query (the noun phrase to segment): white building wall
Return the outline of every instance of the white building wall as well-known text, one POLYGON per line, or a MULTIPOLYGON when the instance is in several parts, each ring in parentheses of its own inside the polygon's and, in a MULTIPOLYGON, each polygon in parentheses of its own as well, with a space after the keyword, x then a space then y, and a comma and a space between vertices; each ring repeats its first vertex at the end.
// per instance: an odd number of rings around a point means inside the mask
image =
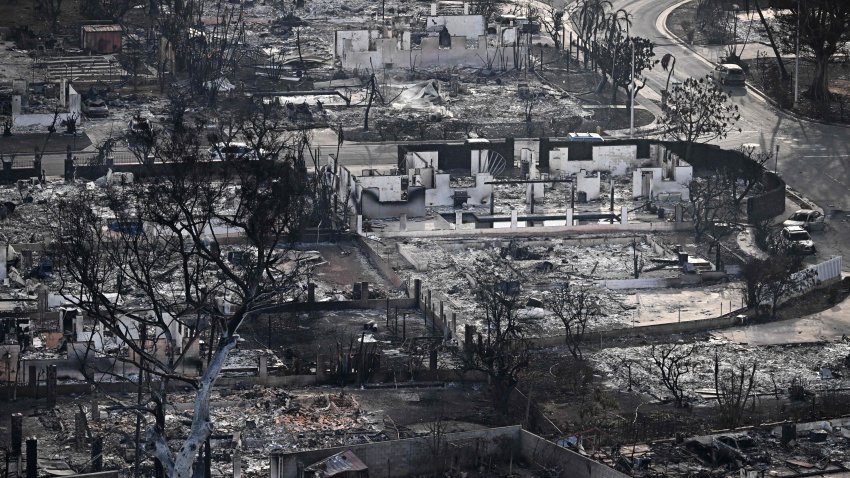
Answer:
POLYGON ((383 202, 392 201, 402 201, 402 176, 362 176, 358 178, 359 186, 366 189, 375 188, 379 190, 379 201, 383 202))
POLYGON ((450 174, 435 174, 435 188, 426 190, 426 206, 449 206, 453 204, 453 191, 450 187, 450 174))
POLYGON ((444 25, 451 36, 463 36, 473 38, 486 34, 486 25, 483 15, 452 15, 450 16, 427 16, 427 27, 439 25, 444 25))
POLYGON ((601 183, 601 174, 597 171, 595 175, 591 175, 586 171, 581 171, 576 177, 576 192, 581 192, 585 193, 588 201, 596 200, 600 197, 601 183))
POLYGON ((607 171, 616 176, 623 176, 631 169, 637 167, 642 161, 637 159, 637 145, 623 145, 609 146, 601 145, 592 147, 592 160, 582 161, 569 161, 569 147, 562 147, 551 149, 549 163, 551 171, 558 171, 568 174, 578 174, 582 169, 590 171, 607 171))

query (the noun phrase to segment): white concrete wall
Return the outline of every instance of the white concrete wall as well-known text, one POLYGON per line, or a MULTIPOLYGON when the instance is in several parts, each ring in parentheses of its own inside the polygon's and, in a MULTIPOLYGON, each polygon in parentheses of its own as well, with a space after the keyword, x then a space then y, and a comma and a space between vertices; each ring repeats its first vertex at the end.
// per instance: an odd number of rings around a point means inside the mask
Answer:
POLYGON ((485 183, 493 180, 493 176, 488 173, 477 173, 475 177, 476 184, 474 188, 466 188, 469 196, 468 204, 478 205, 483 204, 489 204, 490 197, 493 190, 493 184, 485 184, 485 183))
POLYGON ((450 174, 446 173, 439 173, 435 175, 435 181, 434 188, 426 190, 426 206, 451 206, 453 203, 453 191, 450 187, 450 174))
POLYGON ((439 156, 437 151, 421 151, 419 152, 410 152, 406 153, 406 162, 408 168, 425 168, 432 167, 439 170, 439 156))
POLYGON ((688 185, 692 179, 693 169, 691 166, 681 166, 676 168, 674 172, 675 180, 662 180, 663 172, 663 168, 638 168, 633 173, 633 179, 632 198, 644 197, 649 193, 643 190, 642 171, 652 171, 652 198, 662 200, 670 200, 672 194, 675 197, 681 196, 682 200, 689 200, 689 192, 688 185))
POLYGON ((693 166, 677 166, 674 170, 674 178, 675 182, 685 186, 689 185, 693 178, 693 166))
POLYGON ((378 38, 379 34, 378 30, 355 30, 343 31, 335 31, 334 59, 342 55, 344 50, 364 52, 369 50, 370 41, 378 38), (346 43, 347 39, 350 43, 346 43))
POLYGON ((526 201, 528 204, 528 199, 533 192, 535 201, 543 199, 545 195, 544 183, 527 183, 526 186, 526 201))
POLYGON ((601 183, 601 175, 598 171, 593 175, 589 175, 587 171, 581 171, 576 177, 576 192, 585 192, 588 201, 596 200, 600 197, 601 183))
POLYGON ((65 112, 60 112, 55 118, 53 113, 43 113, 21 114, 20 106, 21 96, 14 96, 12 105, 13 115, 13 127, 18 128, 48 127, 54 123, 54 117, 56 130, 61 132, 62 128, 61 123, 71 116, 76 114, 76 122, 78 126, 83 122, 81 106, 81 97, 69 84, 67 97, 68 105, 68 110, 65 112))
POLYGON ((486 34, 486 25, 483 15, 453 15, 449 16, 427 16, 427 26, 444 25, 451 36, 456 36, 475 37, 486 34))
POLYGON ((566 174, 578 174, 582 169, 590 171, 608 171, 617 176, 625 175, 629 170, 638 166, 644 161, 637 158, 637 145, 622 145, 610 146, 600 145, 592 147, 592 160, 584 161, 569 161, 569 147, 554 148, 550 153, 550 170, 562 172, 566 174))
POLYGON ((402 176, 362 176, 357 179, 359 184, 363 189, 376 188, 379 192, 379 201, 383 202, 392 201, 402 201, 402 176))
POLYGON ((651 184, 653 192, 657 193, 656 184, 661 183, 663 171, 660 167, 658 168, 639 168, 632 172, 633 179, 632 194, 632 198, 644 197, 648 195, 650 191, 643 191, 643 172, 652 172, 652 179, 651 184))
POLYGON ((68 112, 74 114, 74 113, 78 115, 78 125, 82 123, 81 106, 81 96, 73 87, 69 85, 68 100, 68 112))
POLYGON ((470 170, 471 174, 475 174, 481 172, 483 167, 485 167, 488 159, 489 151, 488 149, 482 149, 480 150, 472 150, 471 153, 470 166, 470 170))
POLYGON ((629 168, 636 166, 637 156, 637 145, 625 145, 609 146, 601 145, 593 147, 593 159, 595 163, 607 165, 606 169, 615 175, 625 175, 629 168))
MULTIPOLYGON (((379 68, 386 66, 393 68, 432 67, 462 67, 481 68, 489 65, 494 69, 512 69, 514 65, 513 48, 489 47, 487 35, 478 36, 476 48, 466 48, 467 37, 453 36, 451 48, 439 48, 439 37, 426 37, 422 39, 419 49, 412 50, 396 38, 382 38, 375 41, 376 51, 359 51, 345 39, 339 58, 343 69, 350 70, 357 68, 362 69, 372 66, 379 68)), ((518 58, 525 59, 525 47, 520 47, 518 58)))
POLYGON ((7 244, 0 244, 0 283, 7 278, 7 244))

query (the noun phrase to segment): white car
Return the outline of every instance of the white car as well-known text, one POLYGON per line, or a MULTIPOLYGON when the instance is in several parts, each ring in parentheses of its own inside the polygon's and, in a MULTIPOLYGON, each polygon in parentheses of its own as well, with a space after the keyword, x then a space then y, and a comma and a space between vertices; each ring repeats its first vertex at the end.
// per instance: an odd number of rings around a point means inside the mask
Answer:
POLYGON ((822 230, 825 228, 824 215, 819 211, 808 209, 804 209, 794 212, 789 218, 783 222, 783 227, 796 226, 800 227, 809 231, 822 230))
POLYGON ((712 73, 712 78, 719 83, 723 85, 736 86, 745 86, 746 82, 746 75, 743 69, 739 65, 728 63, 730 64, 724 64, 718 65, 712 73))

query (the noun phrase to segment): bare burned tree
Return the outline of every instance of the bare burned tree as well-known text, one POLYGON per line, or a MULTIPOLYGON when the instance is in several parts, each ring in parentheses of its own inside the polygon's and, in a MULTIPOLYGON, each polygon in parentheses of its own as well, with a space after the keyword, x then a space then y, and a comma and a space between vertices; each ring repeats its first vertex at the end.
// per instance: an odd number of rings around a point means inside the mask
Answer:
POLYGON ((63 0, 37 0, 36 7, 44 13, 50 32, 55 34, 57 27, 60 14, 61 16, 63 0))
POLYGON ((752 146, 744 145, 737 150, 749 161, 744 161, 726 162, 719 170, 720 175, 724 177, 726 182, 731 189, 731 196, 732 200, 737 206, 741 205, 746 197, 761 180, 765 170, 764 165, 770 161, 773 157, 773 153, 769 151, 761 151, 752 146))
POLYGON ((539 13, 538 18, 546 32, 553 41, 555 50, 557 51, 561 50, 563 41, 562 37, 564 29, 565 6, 563 0, 547 0, 543 2, 543 10, 539 13))
POLYGON ((690 346, 683 344, 667 344, 658 346, 652 345, 650 353, 653 365, 652 370, 657 373, 661 382, 672 395, 677 407, 682 407, 686 402, 687 396, 682 384, 682 379, 691 373, 697 368, 698 364, 693 357, 698 347, 697 343, 690 346))
POLYGON ((741 425, 747 402, 755 400, 753 389, 755 381, 755 376, 758 366, 757 360, 750 364, 742 363, 737 367, 721 371, 719 354, 715 350, 714 369, 714 377, 715 387, 722 425, 727 428, 735 428, 741 425))
POLYGON ((470 13, 484 16, 485 24, 494 21, 498 15, 502 13, 503 8, 507 7, 511 3, 507 0, 477 0, 470 3, 470 13))
POLYGON ((215 427, 210 417, 210 393, 230 351, 237 345, 239 325, 269 308, 300 293, 300 269, 292 259, 294 242, 310 209, 303 169, 297 168, 292 160, 208 163, 199 161, 198 141, 173 133, 160 141, 153 153, 170 168, 168 174, 129 185, 108 187, 102 196, 83 190, 62 200, 57 207, 55 239, 52 250, 59 268, 61 294, 124 344, 130 352, 123 359, 158 383, 147 402, 122 408, 140 417, 146 431, 146 451, 158 461, 166 477, 192 477, 192 465, 215 427), (196 391, 191 426, 186 436, 166 436, 164 418, 160 418, 168 382, 183 382, 196 391), (187 361, 186 352, 202 338, 210 344, 201 375, 187 361), (91 208, 91 204, 103 204, 115 217, 132 219, 135 227, 117 226, 91 208), (150 349, 154 342, 165 349, 150 349), (184 330, 179 343, 176 330, 184 330), (238 255, 238 259, 228 256, 228 251, 238 255))
POLYGON ((751 259, 744 267, 743 273, 746 302, 749 308, 756 308, 764 304, 770 304, 771 317, 775 317, 780 303, 794 293, 807 289, 818 279, 815 269, 804 269, 804 264, 800 256, 788 251, 766 259, 751 259))
POLYGON ((573 357, 578 360, 583 360, 582 347, 587 326, 602 315, 600 305, 601 299, 597 293, 587 284, 566 283, 554 290, 547 302, 547 306, 562 323, 565 331, 565 344, 573 357))
POLYGON ((694 226, 695 241, 701 241, 707 233, 717 240, 730 233, 731 226, 737 223, 740 215, 740 210, 733 196, 729 178, 722 175, 714 175, 696 178, 689 183, 689 197, 691 218, 694 226))
POLYGON ((496 255, 480 259, 475 265, 474 279, 476 283, 475 298, 476 311, 475 315, 480 321, 482 330, 477 333, 477 342, 464 344, 463 359, 465 367, 469 370, 475 370, 485 373, 489 378, 492 399, 494 406, 500 413, 507 414, 510 395, 519 381, 520 374, 528 367, 530 354, 527 339, 527 332, 531 325, 530 321, 520 314, 520 282, 518 274, 496 255))

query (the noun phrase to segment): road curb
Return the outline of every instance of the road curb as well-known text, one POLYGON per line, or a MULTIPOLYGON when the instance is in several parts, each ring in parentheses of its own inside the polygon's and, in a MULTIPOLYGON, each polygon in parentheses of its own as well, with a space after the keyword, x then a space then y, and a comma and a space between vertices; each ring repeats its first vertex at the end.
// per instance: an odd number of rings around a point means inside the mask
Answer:
MULTIPOLYGON (((783 108, 774 100, 761 90, 748 83, 746 88, 779 112, 797 120, 799 120, 831 126, 841 127, 850 129, 850 124, 836 123, 812 118, 794 111, 783 108)), ((662 11, 663 20, 659 23, 663 26, 663 31, 659 32, 678 44, 682 47, 686 48, 705 61, 716 66, 715 62, 707 58, 678 36, 671 31, 667 26, 668 19, 671 13, 682 6, 695 0, 683 0, 662 11)))

